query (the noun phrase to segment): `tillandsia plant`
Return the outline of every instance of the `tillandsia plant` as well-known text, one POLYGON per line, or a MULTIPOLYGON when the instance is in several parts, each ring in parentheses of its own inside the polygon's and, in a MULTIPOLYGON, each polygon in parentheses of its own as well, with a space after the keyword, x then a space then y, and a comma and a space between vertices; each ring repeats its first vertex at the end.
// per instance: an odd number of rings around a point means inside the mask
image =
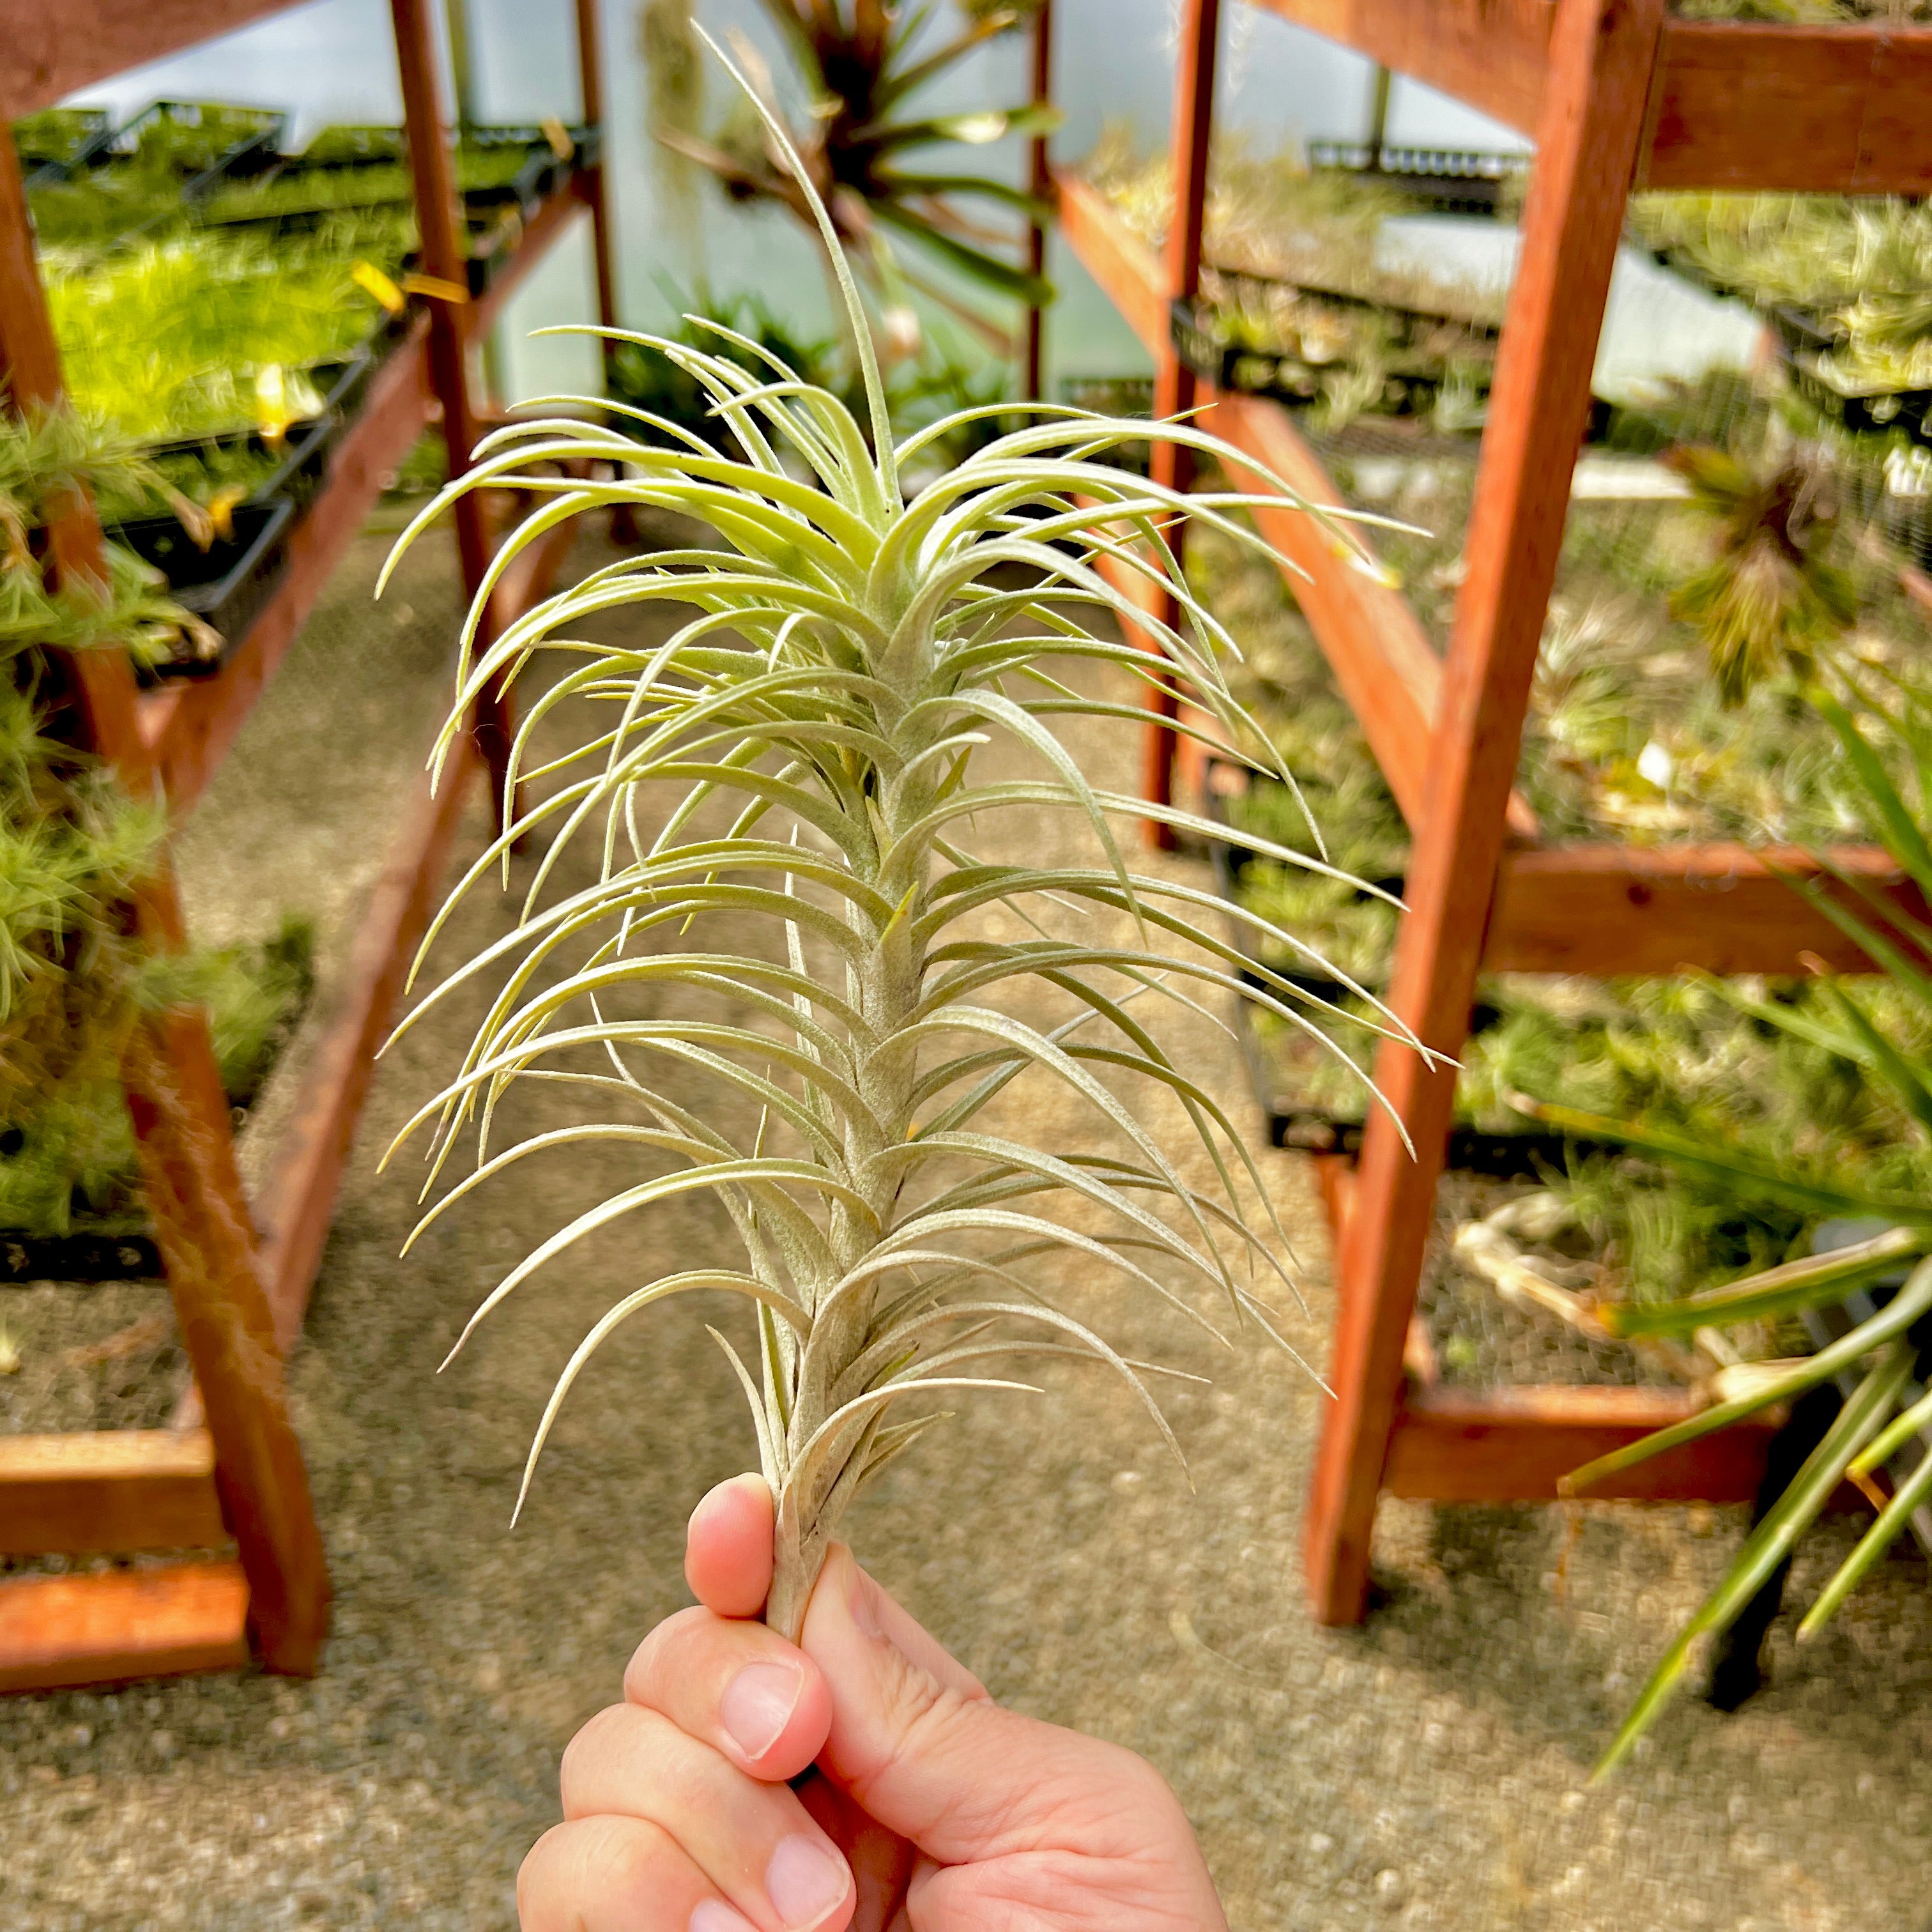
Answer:
POLYGON ((671 112, 662 112, 656 130, 660 141, 709 169, 735 198, 778 202, 815 232, 820 208, 829 208, 840 241, 888 291, 902 278, 962 314, 944 288, 928 284, 886 256, 878 230, 883 227, 944 262, 976 286, 1036 307, 1052 299, 1051 284, 1005 256, 1001 236, 988 231, 960 203, 990 203, 1038 223, 1051 213, 1028 193, 986 170, 919 166, 910 158, 932 148, 984 146, 1010 134, 1037 133, 1058 123, 1055 110, 1033 105, 934 116, 911 110, 910 100, 989 40, 1012 30, 1036 10, 1032 0, 1004 4, 966 0, 967 20, 957 35, 928 50, 920 39, 932 9, 904 12, 887 0, 761 0, 792 56, 811 102, 805 125, 785 130, 782 147, 770 130, 781 119, 776 92, 760 79, 755 116, 730 122, 714 141, 700 139, 671 112))
MULTIPOLYGON (((1223 1298, 1228 1320, 1286 1348, 1259 1288, 1291 1280, 1275 1216, 1244 1141, 1216 1100, 1163 1049, 1137 1004, 1240 994, 1306 1024, 1295 988, 1271 971, 1244 986, 1212 892, 1130 871, 1109 822, 1148 818, 1210 836, 1205 821, 1112 790, 1084 776, 1054 729, 1069 718, 1138 730, 1140 710, 1063 682, 1048 660, 1144 679, 1172 676, 1231 737, 1264 748, 1216 661, 1229 640, 1173 572, 1158 526, 1180 513, 1232 532, 1233 493, 1180 497, 1097 460, 1118 443, 1154 436, 1228 454, 1195 429, 1047 406, 904 502, 897 474, 945 422, 896 441, 856 288, 823 204, 807 189, 838 275, 863 376, 871 442, 838 399, 770 362, 768 380, 674 340, 636 337, 693 375, 737 434, 736 458, 664 420, 658 447, 568 417, 509 428, 404 536, 405 543, 459 490, 523 478, 556 497, 510 536, 494 569, 562 518, 619 502, 704 519, 726 544, 626 557, 534 610, 479 651, 472 609, 444 758, 477 694, 554 650, 568 667, 527 709, 512 770, 560 702, 590 698, 611 714, 600 735, 543 768, 556 787, 508 829, 456 889, 460 897, 521 840, 551 832, 516 926, 425 997, 405 1027, 483 972, 508 969, 455 1076, 404 1130, 434 1126, 428 1194, 472 1120, 478 1165, 430 1209, 424 1226, 531 1154, 601 1142, 636 1154, 638 1178, 538 1245, 485 1299, 470 1324, 592 1231, 698 1190, 716 1194, 743 1246, 742 1264, 680 1269, 626 1295, 592 1328, 565 1369, 536 1435, 530 1468, 570 1385, 598 1343, 635 1312, 692 1289, 728 1289, 756 1312, 752 1365, 720 1337, 750 1402, 761 1466, 778 1502, 770 1622, 795 1634, 830 1535, 862 1486, 939 1418, 931 1398, 958 1388, 1025 1387, 981 1372, 1015 1354, 1097 1361, 1126 1379, 1172 1443, 1140 1365, 1042 1293, 1030 1264, 1058 1254, 1209 1320, 1173 1280, 1223 1298), (1107 1153, 1039 1147, 987 1124, 988 1105, 1023 1074, 1062 1082, 1118 1139, 1107 1153), (1168 582, 1182 611, 1159 660, 1085 627, 1082 612, 1133 613, 1093 566, 1099 554, 1168 582), (968 849, 974 824, 1016 812, 1084 821, 1098 862, 993 862, 968 849), (508 1088, 528 1078, 575 1084, 596 1117, 490 1153, 489 1122, 508 1088), (1184 1112, 1216 1180, 1197 1189, 1109 1079, 1166 1090, 1184 1112), (596 612, 660 599, 691 614, 657 648, 604 648, 574 640, 574 627, 596 612), (759 1114, 748 1146, 654 1084, 652 1058, 704 1072, 759 1114), (754 1023, 626 1016, 626 998, 674 986, 735 1003, 754 1023), (771 932, 766 956, 687 941, 686 927, 720 914, 756 918, 771 932), (1027 981, 1066 1000, 1067 1018, 1044 1031, 994 1003, 1027 981), (997 734, 1022 751, 1039 777, 980 781, 974 756, 997 734), (545 900, 566 848, 601 848, 595 883, 545 900), (563 483, 544 464, 562 455, 628 466, 620 481, 563 483), (1112 1223, 1106 1240, 1043 1210, 1058 1198, 1112 1223), (1036 936, 998 940, 982 922, 996 908, 1018 916, 1036 936)), ((775 120, 773 143, 809 181, 775 120)), ((1270 938, 1322 970, 1291 934, 1270 938)))
MULTIPOLYGON (((1770 1270, 1672 1301, 1604 1304, 1596 1312, 1613 1334, 1666 1337, 1785 1324, 1829 1310, 1840 1333, 1798 1358, 1738 1364, 1718 1378, 1712 1404, 1691 1418, 1584 1466, 1564 1480, 1565 1492, 1582 1495, 1620 1470, 1836 1381, 1846 1395, 1837 1418, 1658 1666, 1598 1768, 1601 1775, 1624 1756, 1672 1695, 1700 1636, 1725 1630, 1788 1562, 1792 1548, 1844 1480, 1857 1480, 1876 1496, 1880 1514, 1802 1619, 1800 1640, 1814 1635, 1932 1498, 1932 1190, 1925 1186, 1932 1128, 1932 926, 1863 881, 1840 877, 1837 894, 1801 881, 1797 887, 1884 971, 1878 991, 1857 992, 1827 979, 1828 1006, 1801 1008, 1731 994, 1755 1019, 1828 1049, 1896 1106, 1901 1142, 1883 1177, 1832 1162, 1830 1149, 1781 1161, 1723 1140, 1656 1131, 1558 1106, 1525 1105, 1525 1111, 1568 1132, 1625 1144, 1743 1201, 1773 1204, 1834 1238, 1770 1270)), ((1900 688, 1887 704, 1850 686, 1842 696, 1814 687, 1810 697, 1839 738, 1848 772, 1886 848, 1920 892, 1932 898, 1932 710, 1922 693, 1900 688), (1891 738, 1916 778, 1916 800, 1900 788, 1879 748, 1891 738)))
POLYGON ((1754 685, 1787 668, 1803 677, 1813 673, 1817 651, 1844 634, 1858 616, 1857 592, 1851 577, 1825 555, 1836 518, 1828 478, 1819 466, 1792 460, 1760 478, 1737 458, 1712 446, 1680 446, 1664 459, 1683 477, 1715 527, 1717 555, 1706 567, 1686 580, 1671 598, 1671 614, 1695 626, 1704 638, 1721 699, 1727 709, 1740 706, 1754 685))

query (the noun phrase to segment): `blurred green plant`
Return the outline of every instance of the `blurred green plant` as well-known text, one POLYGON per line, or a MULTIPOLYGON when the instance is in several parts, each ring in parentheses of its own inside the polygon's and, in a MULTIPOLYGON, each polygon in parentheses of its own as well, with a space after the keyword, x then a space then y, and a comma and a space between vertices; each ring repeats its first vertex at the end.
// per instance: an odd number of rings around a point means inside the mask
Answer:
MULTIPOLYGON (((909 242, 978 288, 1036 307, 1052 300, 1052 285, 1000 253, 1003 240, 960 204, 989 203, 1031 223, 1049 220, 1052 211, 995 172, 963 166, 920 166, 912 158, 926 148, 986 146, 1010 134, 1038 134, 1058 124, 1058 110, 1030 105, 954 113, 920 113, 914 100, 984 44, 1020 26, 1034 5, 970 4, 962 31, 927 52, 922 37, 932 9, 904 12, 886 0, 760 0, 788 50, 808 104, 803 122, 788 122, 771 78, 743 42, 736 49, 755 90, 756 114, 742 104, 709 140, 694 130, 688 88, 656 106, 657 138, 710 170, 734 200, 782 205, 816 236, 813 196, 828 209, 839 242, 867 272, 892 309, 902 308, 896 285, 902 279, 980 327, 983 321, 947 290, 900 262, 886 249, 881 230, 909 242), (772 128, 778 125, 804 171, 794 176, 772 128)), ((657 9, 655 44, 668 40, 670 26, 657 9)))
POLYGON ((1715 558, 1678 586, 1670 601, 1672 615, 1696 626, 1706 642, 1721 702, 1728 710, 1738 707, 1756 685, 1784 668, 1803 679, 1815 673, 1818 652, 1844 635, 1858 618, 1858 596, 1853 579, 1826 556, 1837 515, 1828 478, 1816 464, 1790 460, 1761 478, 1732 454, 1706 446, 1680 446, 1666 453, 1664 460, 1690 484, 1694 501, 1714 525, 1715 558))
POLYGON ((378 304, 350 272, 358 255, 394 264, 403 230, 393 222, 350 216, 310 236, 273 244, 244 234, 200 232, 129 249, 99 261, 53 252, 43 262, 48 304, 74 410, 82 418, 107 422, 128 439, 145 442, 210 431, 284 424, 320 406, 302 373, 315 364, 345 359, 368 337, 382 316, 378 304))
POLYGON ((141 1012, 191 1000, 210 1006, 221 1071, 238 1100, 251 1095, 289 1014, 305 995, 308 935, 292 926, 257 960, 228 952, 155 960, 140 946, 124 914, 130 895, 154 867, 166 830, 160 808, 129 799, 98 763, 49 733, 49 714, 69 706, 48 650, 128 650, 137 656, 176 644, 188 620, 158 591, 147 566, 110 547, 110 581, 103 597, 83 586, 49 590, 40 549, 44 517, 73 490, 137 491, 148 487, 151 469, 121 440, 63 412, 22 419, 0 412, 0 1227, 43 1234, 67 1232, 74 1216, 137 1217, 136 1162, 118 1072, 128 1034, 141 1012))
MULTIPOLYGON (((1826 1219, 1871 1220, 1883 1230, 1868 1239, 1670 1302, 1607 1304, 1599 1312, 1612 1333, 1678 1335, 1838 1306, 1910 1267, 1904 1285, 1846 1334, 1796 1364, 1781 1364, 1695 1416, 1578 1468, 1564 1486, 1573 1495, 1662 1451, 1696 1440, 1843 1375, 1862 1376, 1834 1425, 1749 1538, 1724 1577, 1667 1650, 1598 1768, 1600 1777, 1620 1762, 1660 1711, 1683 1676, 1699 1636, 1727 1627, 1785 1558, 1842 1481, 1870 1476, 1932 1421, 1932 1396, 1921 1388, 1932 1329, 1932 1186, 1880 1188, 1827 1158, 1773 1158, 1721 1134, 1684 1135, 1560 1106, 1529 1104, 1525 1111, 1564 1131, 1621 1142, 1700 1181, 1794 1213, 1807 1228, 1826 1219)), ((1824 1010, 1800 1013, 1769 1002, 1742 1003, 1754 1017, 1825 1048, 1888 1096, 1907 1121, 1920 1162, 1932 1140, 1932 1055, 1924 1045, 1932 1016, 1932 926, 1865 882, 1840 876, 1837 890, 1804 880, 1792 883, 1820 913, 1858 944, 1885 974, 1877 994, 1826 980, 1824 1010), (1908 1023, 1888 1018, 1881 994, 1904 1006, 1908 1023)), ((1812 701, 1836 734, 1877 836, 1920 893, 1932 898, 1932 704, 1915 687, 1894 683, 1882 703, 1863 687, 1813 690, 1812 701), (1901 744, 1913 777, 1901 788, 1873 740, 1901 744)), ((1932 1495, 1932 1453, 1923 1453, 1800 1624, 1801 1640, 1816 1634, 1932 1495)))
MULTIPOLYGON (((910 433, 950 418, 944 433, 927 441, 901 480, 909 492, 990 443, 1001 433, 1009 374, 1003 365, 970 363, 950 353, 934 333, 927 333, 916 354, 881 368, 892 421, 900 433, 910 433)), ((723 299, 704 299, 682 317, 673 339, 687 348, 734 362, 748 376, 761 379, 780 364, 808 385, 835 394, 864 432, 866 409, 862 374, 845 344, 836 338, 806 337, 756 295, 743 294, 723 299)), ((699 377, 642 342, 617 341, 605 358, 609 394, 626 408, 617 420, 644 441, 663 445, 673 436, 658 422, 695 434, 728 455, 738 447, 733 412, 720 410, 699 377)))

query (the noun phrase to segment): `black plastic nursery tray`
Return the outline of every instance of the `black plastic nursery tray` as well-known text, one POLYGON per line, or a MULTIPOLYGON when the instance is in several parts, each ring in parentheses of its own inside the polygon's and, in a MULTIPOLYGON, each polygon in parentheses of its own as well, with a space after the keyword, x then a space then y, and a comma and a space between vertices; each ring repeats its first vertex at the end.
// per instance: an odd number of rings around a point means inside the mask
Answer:
MULTIPOLYGON (((1227 343, 1216 332, 1214 308, 1208 303, 1177 298, 1170 304, 1170 337, 1181 362, 1201 378, 1224 392, 1264 397, 1293 410, 1305 410, 1320 400, 1319 393, 1294 379, 1284 379, 1284 369, 1300 367, 1298 358, 1285 351, 1263 350, 1227 343)), ((1397 349, 1414 346, 1429 332, 1450 324, 1493 342, 1498 332, 1486 326, 1381 303, 1298 283, 1296 288, 1326 304, 1378 312, 1396 326, 1397 349)), ((1394 374, 1388 380, 1401 386, 1402 397, 1362 414, 1399 418, 1427 416, 1432 409, 1441 385, 1426 377, 1394 374)))
POLYGON ((485 126, 470 128, 464 134, 466 142, 476 148, 520 147, 528 150, 524 165, 511 181, 490 187, 466 189, 463 194, 466 206, 478 209, 512 204, 520 207, 527 218, 578 168, 595 167, 602 157, 602 130, 596 125, 569 127, 549 125, 485 126))
POLYGON ((223 649, 211 658, 166 661, 150 668, 146 675, 156 678, 211 676, 245 638, 249 628, 280 584, 289 564, 287 538, 297 515, 296 505, 285 498, 242 505, 232 513, 232 538, 217 538, 206 551, 200 550, 172 516, 144 519, 112 528, 107 534, 162 572, 175 600, 219 635, 223 649))
POLYGON ((1769 324, 1781 359, 1799 392, 1812 406, 1854 435, 1903 435, 1920 444, 1932 448, 1932 388, 1848 394, 1826 381, 1818 369, 1818 358, 1841 339, 1824 315, 1791 304, 1763 303, 1748 292, 1715 278, 1675 249, 1651 250, 1658 263, 1714 296, 1751 308, 1769 324))
POLYGON ((400 125, 380 124, 335 124, 322 129, 302 151, 280 156, 280 170, 286 173, 297 174, 326 170, 392 166, 401 162, 406 154, 404 133, 400 125))
MULTIPOLYGON (((512 206, 529 218, 577 167, 594 166, 601 154, 601 132, 596 126, 550 127, 520 124, 471 127, 462 135, 464 145, 478 149, 524 150, 524 161, 514 176, 502 182, 462 189, 464 206, 478 217, 512 206)), ((272 165, 278 180, 341 172, 367 172, 399 166, 406 158, 406 142, 402 129, 370 126, 327 129, 301 154, 276 155, 272 165)), ((407 191, 386 194, 373 189, 370 201, 333 203, 322 207, 242 214, 223 226, 274 226, 280 232, 296 232, 316 226, 348 207, 404 203, 410 199, 407 191)))
POLYGON ((85 166, 112 139, 114 130, 110 116, 106 110, 55 108, 22 117, 11 124, 11 132, 28 190, 67 178, 74 171, 85 166))
POLYGON ((164 122, 188 128, 198 128, 209 111, 238 117, 243 123, 235 138, 199 169, 184 172, 180 191, 187 200, 200 199, 224 180, 244 180, 269 171, 279 164, 280 140, 288 124, 288 114, 278 110, 236 107, 228 104, 160 99, 118 129, 91 160, 90 166, 112 166, 137 152, 142 134, 164 122))
POLYGON ((61 1235, 48 1235, 0 1228, 0 1282, 15 1283, 41 1280, 82 1283, 162 1279, 164 1271, 157 1244, 151 1235, 78 1232, 61 1235))
POLYGON ((1526 171, 1528 156, 1518 153, 1316 141, 1307 144, 1306 157, 1310 168, 1346 172, 1367 184, 1387 188, 1438 212, 1494 215, 1503 204, 1513 183, 1526 171))

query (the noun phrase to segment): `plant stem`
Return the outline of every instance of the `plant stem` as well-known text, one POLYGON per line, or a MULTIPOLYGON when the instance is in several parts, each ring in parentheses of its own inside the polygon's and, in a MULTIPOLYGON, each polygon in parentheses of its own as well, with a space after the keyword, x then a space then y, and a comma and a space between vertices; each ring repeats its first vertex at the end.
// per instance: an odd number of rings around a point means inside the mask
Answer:
POLYGON ((796 1510, 788 1503, 780 1508, 775 1528, 773 1576, 764 1615, 765 1624, 795 1644, 801 1637, 806 1610, 830 1545, 826 1531, 816 1522, 808 1530, 800 1523, 796 1510))

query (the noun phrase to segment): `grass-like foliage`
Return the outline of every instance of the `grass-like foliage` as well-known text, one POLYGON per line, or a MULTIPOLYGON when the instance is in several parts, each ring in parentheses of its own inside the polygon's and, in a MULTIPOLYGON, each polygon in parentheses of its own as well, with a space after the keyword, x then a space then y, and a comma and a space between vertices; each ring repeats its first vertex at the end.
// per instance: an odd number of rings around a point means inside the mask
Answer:
MULTIPOLYGON (((1924 1436, 1932 1420, 1932 1204, 1922 1190, 1878 1191, 1794 1158, 1778 1161, 1720 1135, 1694 1138, 1546 1106, 1532 1110, 1549 1123, 1592 1138, 1617 1139, 1737 1198, 1776 1202, 1811 1223, 1836 1220, 1842 1244, 1676 1300, 1604 1307, 1606 1325, 1624 1334, 1680 1335, 1792 1318, 1811 1310, 1843 1309, 1847 1330, 1802 1359, 1767 1367, 1694 1416, 1594 1460, 1564 1479, 1566 1492, 1582 1494, 1628 1467, 1796 1398, 1828 1380, 1860 1376, 1836 1423, 1752 1532, 1724 1577, 1667 1649, 1598 1767, 1599 1777, 1621 1762, 1676 1691, 1699 1637, 1726 1628, 1777 1571, 1842 1483, 1882 1477, 1889 1487, 1877 1518, 1804 1616, 1798 1637, 1814 1636, 1932 1498, 1932 1456, 1924 1436)), ((1822 1016, 1766 1001, 1739 1001, 1755 1019, 1822 1046, 1898 1104, 1917 1152, 1932 1142, 1932 1073, 1920 1045, 1932 1006, 1932 926, 1868 883, 1840 874, 1835 894, 1802 880, 1796 887, 1883 970, 1892 1014, 1870 994, 1828 979, 1822 1016)), ((1921 895, 1932 896, 1932 708, 1922 692, 1900 682, 1881 701, 1848 678, 1844 696, 1814 686, 1809 698, 1840 740, 1850 784, 1862 801, 1872 830, 1921 895), (1880 753, 1888 740, 1901 746, 1915 781, 1902 788, 1880 753)))
POLYGON ((767 1619, 795 1634, 828 1540, 853 1496, 934 1420, 956 1388, 1026 1387, 988 1366, 1041 1356, 1101 1363, 1130 1384, 1167 1435, 1141 1365, 1040 1290, 1034 1264, 1058 1255, 1096 1280, 1138 1287, 1202 1323, 1281 1344, 1267 1296, 1290 1281, 1280 1228, 1237 1126, 1156 1037, 1150 1010, 1244 994, 1297 1022, 1305 1012, 1286 979, 1244 987, 1211 892, 1132 871, 1113 828, 1142 817, 1211 836, 1208 824, 1091 782, 1056 734, 1064 718, 1138 731, 1142 712, 1056 676, 1068 664, 1176 680, 1232 739, 1265 745, 1228 693, 1216 656, 1230 641, 1176 576, 1160 526, 1185 512, 1240 538, 1232 492, 1181 499, 1100 460, 1112 448, 1153 435, 1228 455, 1192 428, 1043 409, 905 502, 898 479, 944 422, 896 441, 857 292, 829 220, 814 201, 863 370, 870 437, 838 399, 771 360, 764 380, 730 355, 635 336, 692 376, 736 436, 736 456, 662 418, 656 446, 569 418, 520 424, 490 438, 476 467, 412 525, 404 544, 460 489, 509 483, 552 494, 505 544, 496 569, 559 519, 618 501, 704 519, 724 546, 664 550, 605 566, 478 648, 472 610, 445 758, 483 690, 554 650, 566 667, 526 710, 515 758, 566 700, 600 702, 609 724, 538 772, 548 788, 458 885, 466 892, 519 842, 548 838, 516 926, 430 992, 406 1025, 474 979, 503 975, 460 1070, 404 1132, 435 1124, 429 1192, 471 1123, 478 1164, 429 1210, 430 1221, 530 1154, 598 1142, 635 1152, 638 1178, 546 1239, 493 1290, 470 1324, 582 1238, 697 1190, 716 1194, 740 1238, 742 1265, 709 1262, 650 1281, 610 1307, 569 1360, 538 1430, 532 1466, 570 1385, 600 1342, 634 1312, 693 1289, 733 1291, 756 1312, 749 1360, 720 1336, 749 1400, 761 1465, 778 1499, 777 1572, 767 1619), (1022 1076, 1070 1090, 1112 1138, 1108 1152, 1031 1143, 988 1123, 988 1106, 1022 1076), (1129 608, 1093 566, 1106 553, 1169 583, 1180 618, 1158 629, 1164 664, 1081 620, 1129 608), (977 826, 1051 815, 1084 822, 1094 862, 992 862, 971 850, 977 826), (591 1118, 491 1151, 491 1113, 514 1081, 572 1082, 591 1118), (685 621, 655 650, 580 642, 578 626, 600 611, 650 601, 683 607, 685 621), (664 1066, 706 1073, 759 1120, 742 1142, 656 1084, 664 1066), (1174 1096, 1216 1182, 1197 1187, 1146 1125, 1135 1087, 1174 1096), (715 1018, 644 1018, 626 1003, 672 986, 717 996, 715 1018), (1043 1030, 1000 1004, 1028 980, 1064 999, 1066 1021, 1043 1030), (714 914, 764 922, 771 943, 755 953, 706 943, 714 914), (1035 776, 980 780, 975 756, 996 735, 1023 752, 1035 776), (593 884, 550 891, 565 850, 589 841, 602 855, 593 884), (568 457, 630 466, 616 482, 575 482, 543 466, 568 457), (995 940, 984 916, 999 908, 1034 936, 995 940), (672 803, 655 829, 640 808, 650 787, 672 803))

